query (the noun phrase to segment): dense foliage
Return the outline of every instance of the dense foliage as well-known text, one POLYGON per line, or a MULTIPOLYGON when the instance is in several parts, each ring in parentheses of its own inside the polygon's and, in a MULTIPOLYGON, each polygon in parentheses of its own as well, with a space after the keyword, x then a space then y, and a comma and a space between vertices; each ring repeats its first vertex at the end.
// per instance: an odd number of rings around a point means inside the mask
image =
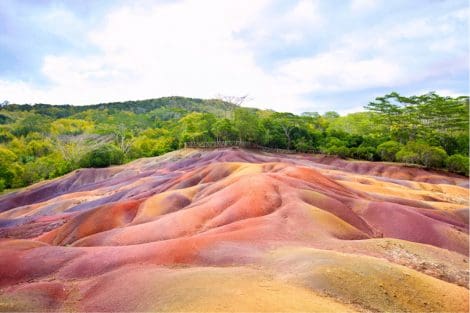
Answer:
POLYGON ((434 93, 404 98, 395 92, 378 98, 366 106, 367 111, 341 116, 335 112, 327 112, 322 115, 315 112, 307 112, 300 115, 241 107, 221 100, 206 100, 175 97, 84 106, 73 106, 67 105, 53 106, 45 104, 25 105, 10 104, 0 108, 0 189, 22 187, 38 181, 62 175, 80 167, 102 167, 114 164, 120 164, 137 158, 155 156, 183 147, 186 141, 210 141, 242 140, 274 148, 294 149, 300 152, 314 152, 366 160, 396 161, 434 168, 446 168, 451 171, 468 175, 468 151, 469 147, 468 124, 469 97, 442 97, 434 93))

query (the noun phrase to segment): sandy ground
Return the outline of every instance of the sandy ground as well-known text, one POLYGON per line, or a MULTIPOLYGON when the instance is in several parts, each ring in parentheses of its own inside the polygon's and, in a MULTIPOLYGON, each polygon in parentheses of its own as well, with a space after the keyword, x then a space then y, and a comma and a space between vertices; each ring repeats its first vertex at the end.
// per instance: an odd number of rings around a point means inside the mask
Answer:
POLYGON ((391 164, 341 160, 329 157, 306 155, 279 155, 235 149, 205 150, 186 149, 173 152, 160 157, 141 159, 122 166, 100 169, 81 169, 60 178, 34 185, 0 197, 0 311, 69 311, 149 312, 153 311, 196 312, 463 312, 469 311, 468 268, 469 238, 468 233, 469 179, 461 176, 391 164))

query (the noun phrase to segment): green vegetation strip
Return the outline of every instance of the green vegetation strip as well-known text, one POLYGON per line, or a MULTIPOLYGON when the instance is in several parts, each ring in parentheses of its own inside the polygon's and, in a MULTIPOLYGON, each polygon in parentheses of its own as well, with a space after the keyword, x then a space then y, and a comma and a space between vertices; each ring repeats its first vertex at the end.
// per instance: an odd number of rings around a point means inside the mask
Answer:
POLYGON ((104 167, 114 164, 121 164, 137 158, 155 156, 184 147, 185 143, 217 145, 221 142, 248 142, 254 146, 281 151, 315 152, 363 160, 399 162, 422 165, 429 168, 440 168, 467 175, 469 171, 469 136, 468 121, 469 97, 443 97, 433 93, 409 97, 403 97, 395 92, 381 97, 365 106, 366 111, 341 116, 335 112, 327 112, 321 115, 315 112, 306 112, 299 115, 243 107, 220 100, 206 100, 176 97, 81 106, 37 104, 31 105, 8 104, 0 107, 0 191, 6 188, 19 188, 46 179, 57 177, 81 167, 104 167))

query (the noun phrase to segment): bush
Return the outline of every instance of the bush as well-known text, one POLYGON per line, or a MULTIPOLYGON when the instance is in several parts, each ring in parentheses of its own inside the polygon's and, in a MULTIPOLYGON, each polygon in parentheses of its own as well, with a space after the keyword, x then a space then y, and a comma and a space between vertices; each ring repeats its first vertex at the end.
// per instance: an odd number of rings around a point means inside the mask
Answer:
POLYGON ((4 179, 0 179, 0 192, 4 191, 6 184, 5 186, 5 181, 4 179))
POLYGON ((373 161, 376 157, 376 150, 374 147, 364 146, 358 146, 360 147, 350 149, 351 155, 351 156, 355 158, 364 160, 373 161))
POLYGON ((344 146, 333 146, 328 148, 324 151, 329 155, 335 155, 340 157, 341 158, 345 158, 349 156, 350 154, 350 149, 344 146))
POLYGON ((396 159, 401 162, 419 164, 423 165, 427 167, 443 167, 444 163, 448 156, 444 149, 440 147, 429 146, 427 143, 419 141, 409 141, 396 155, 396 159))
POLYGON ((354 135, 347 138, 347 147, 352 148, 352 147, 356 147, 360 146, 363 142, 363 137, 358 135, 354 135))
POLYGON ((402 148, 396 155, 396 160, 402 162, 409 164, 418 164, 420 159, 420 157, 418 153, 405 149, 407 148, 402 148))
POLYGON ((10 132, 5 129, 0 129, 0 143, 6 143, 14 139, 14 137, 10 132))
POLYGON ((49 173, 49 172, 53 170, 53 166, 49 166, 51 165, 43 162, 36 160, 36 161, 25 164, 23 169, 24 169, 20 180, 23 184, 28 185, 35 183, 47 177, 49 173))
POLYGON ((15 177, 15 173, 13 170, 13 166, 12 166, 17 159, 17 157, 15 153, 6 148, 0 147, 0 179, 2 179, 4 183, 5 187, 10 188, 15 177))
POLYGON ((34 140, 30 141, 27 145, 27 153, 32 156, 39 157, 44 156, 51 153, 53 150, 53 146, 47 141, 43 139, 44 140, 34 140))
POLYGON ((118 164, 122 164, 124 157, 124 153, 119 149, 115 145, 107 144, 93 150, 88 153, 81 159, 80 164, 81 167, 106 167, 110 165, 118 164))
POLYGON ((421 154, 420 163, 427 167, 431 167, 438 168, 444 167, 445 162, 448 157, 448 156, 445 150, 439 147, 429 147, 422 151, 421 154))
POLYGON ((470 144, 469 135, 467 134, 462 134, 464 135, 460 135, 456 138, 458 145, 458 154, 467 155, 468 157, 469 151, 469 142, 470 144))
POLYGON ((295 149, 300 152, 308 152, 309 150, 313 150, 313 147, 304 139, 302 138, 298 140, 297 141, 295 144, 295 149))
POLYGON ((469 174, 469 158, 463 155, 459 154, 455 154, 446 159, 446 166, 448 170, 457 173, 463 174, 468 176, 469 174))
POLYGON ((337 147, 346 146, 347 144, 347 142, 339 139, 335 137, 327 137, 326 140, 326 147, 328 147, 328 148, 336 146, 337 147))
POLYGON ((403 145, 396 141, 387 141, 377 146, 377 153, 381 159, 381 160, 385 161, 389 161, 392 162, 396 160, 396 154, 402 149, 403 145))

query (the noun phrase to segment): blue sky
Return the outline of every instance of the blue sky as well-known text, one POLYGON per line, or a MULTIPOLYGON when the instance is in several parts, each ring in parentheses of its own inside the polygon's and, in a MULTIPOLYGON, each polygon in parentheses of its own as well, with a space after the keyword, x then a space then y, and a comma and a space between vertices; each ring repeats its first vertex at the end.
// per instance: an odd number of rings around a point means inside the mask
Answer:
POLYGON ((342 114, 357 111, 376 97, 394 91, 407 95, 420 94, 432 91, 451 96, 469 94, 469 6, 467 1, 413 0, 394 1, 366 0, 302 0, 298 1, 262 0, 239 1, 209 0, 114 1, 0 0, 0 99, 16 103, 88 104, 112 101, 143 99, 175 95, 206 98, 247 95, 251 98, 245 105, 294 112, 336 110, 342 114))

